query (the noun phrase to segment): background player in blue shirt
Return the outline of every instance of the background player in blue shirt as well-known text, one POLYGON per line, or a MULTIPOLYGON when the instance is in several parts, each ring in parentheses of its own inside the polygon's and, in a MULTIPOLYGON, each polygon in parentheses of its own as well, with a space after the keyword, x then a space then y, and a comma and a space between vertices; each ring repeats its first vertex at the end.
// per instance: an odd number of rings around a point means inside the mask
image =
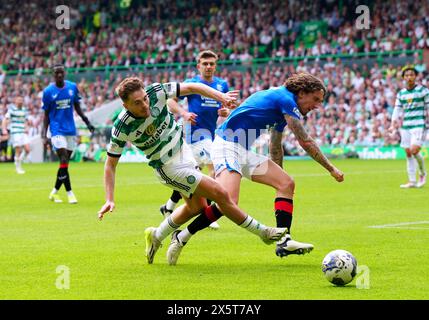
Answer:
MULTIPOLYGON (((190 146, 198 165, 201 169, 207 165, 209 176, 214 177, 214 170, 211 158, 211 153, 212 145, 218 120, 218 117, 227 117, 229 114, 229 109, 223 107, 221 103, 213 99, 202 96, 198 94, 194 94, 186 96, 188 107, 188 112, 180 107, 176 100, 170 99, 168 102, 170 110, 182 116, 184 120, 185 133, 186 141, 190 146)), ((188 83, 202 83, 209 86, 214 89, 224 93, 228 92, 229 88, 226 81, 218 77, 214 76, 216 70, 218 57, 213 51, 206 50, 199 53, 197 57, 197 68, 200 74, 183 82, 188 83)), ((160 211, 165 216, 172 213, 181 196, 179 192, 174 191, 167 203, 161 206, 160 211)), ((214 222, 209 226, 214 229, 219 229, 218 223, 214 222)), ((186 97, 180 97, 182 99, 186 97)))
POLYGON ((85 123, 92 134, 95 129, 88 119, 81 110, 79 91, 76 84, 70 81, 65 80, 65 70, 63 65, 55 65, 53 68, 54 78, 55 82, 46 87, 43 92, 42 107, 45 112, 42 133, 42 138, 45 144, 47 143, 47 128, 50 128, 52 146, 55 150, 59 158, 60 163, 54 188, 50 194, 49 199, 57 203, 63 202, 59 196, 58 192, 63 183, 67 192, 69 203, 76 204, 77 200, 72 190, 68 169, 70 157, 76 145, 76 129, 74 119, 74 109, 85 123))
MULTIPOLYGON (((259 183, 271 186, 276 190, 276 196, 274 204, 277 227, 286 227, 289 231, 276 245, 276 255, 281 257, 293 254, 302 254, 310 252, 313 248, 312 244, 302 243, 291 239, 290 232, 292 222, 293 204, 293 198, 295 186, 294 180, 282 168, 283 159, 282 140, 282 134, 286 124, 294 134, 302 148, 314 159, 324 167, 339 182, 343 181, 344 175, 325 157, 316 143, 308 134, 301 122, 301 118, 311 111, 321 106, 326 93, 326 89, 321 80, 307 73, 297 73, 288 78, 280 88, 265 90, 254 93, 232 112, 225 122, 217 129, 212 151, 212 158, 215 169, 216 179, 227 190, 234 201, 238 204, 240 185, 242 176, 259 183), (271 160, 248 149, 263 131, 271 129, 270 150, 271 160)), ((176 263, 182 248, 195 232, 204 228, 211 222, 203 216, 199 216, 183 231, 173 233, 171 244, 167 252, 168 261, 172 264, 176 263)))

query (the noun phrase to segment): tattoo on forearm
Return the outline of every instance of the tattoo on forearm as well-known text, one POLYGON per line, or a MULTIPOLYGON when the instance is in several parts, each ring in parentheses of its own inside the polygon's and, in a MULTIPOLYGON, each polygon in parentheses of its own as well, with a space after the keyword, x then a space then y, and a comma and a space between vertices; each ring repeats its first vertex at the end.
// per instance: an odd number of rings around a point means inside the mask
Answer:
POLYGON ((281 167, 282 167, 283 163, 283 150, 281 141, 282 139, 282 133, 279 132, 273 129, 271 129, 270 142, 270 147, 269 145, 270 152, 270 156, 272 160, 273 161, 281 167))
POLYGON ((302 148, 316 161, 329 171, 331 171, 333 167, 330 162, 322 152, 317 144, 313 139, 306 131, 304 127, 300 122, 300 121, 294 118, 290 117, 287 121, 289 127, 294 134, 302 148))

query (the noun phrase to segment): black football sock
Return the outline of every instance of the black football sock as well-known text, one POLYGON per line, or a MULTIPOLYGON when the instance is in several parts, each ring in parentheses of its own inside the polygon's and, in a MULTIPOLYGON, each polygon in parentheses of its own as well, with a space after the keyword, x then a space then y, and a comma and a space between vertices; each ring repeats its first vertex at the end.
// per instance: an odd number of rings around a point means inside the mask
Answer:
POLYGON ((192 235, 201 230, 208 227, 211 223, 218 220, 222 215, 222 214, 215 204, 211 204, 213 205, 206 207, 200 215, 195 219, 191 222, 187 228, 192 235))
POLYGON ((70 176, 68 170, 68 166, 64 168, 64 172, 66 177, 64 181, 64 185, 67 192, 71 191, 72 190, 71 185, 70 176))
POLYGON ((68 173, 64 164, 60 164, 60 166, 57 172, 57 176, 55 185, 55 189, 59 190, 63 183, 64 183, 68 176, 68 173))
POLYGON ((182 197, 180 193, 181 192, 179 192, 175 190, 174 190, 170 198, 171 200, 172 201, 176 203, 178 203, 182 197))
POLYGON ((285 228, 289 228, 288 229, 287 233, 290 234, 291 224, 292 224, 293 204, 293 200, 291 199, 283 198, 279 197, 275 199, 275 213, 277 225, 277 227, 285 228))

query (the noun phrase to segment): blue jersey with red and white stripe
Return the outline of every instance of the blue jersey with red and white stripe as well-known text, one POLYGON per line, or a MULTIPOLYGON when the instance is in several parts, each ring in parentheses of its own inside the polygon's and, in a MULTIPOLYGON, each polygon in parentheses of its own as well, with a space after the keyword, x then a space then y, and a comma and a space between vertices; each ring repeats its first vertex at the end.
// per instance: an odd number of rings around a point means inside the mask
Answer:
POLYGON ((277 131, 282 132, 287 124, 284 115, 289 115, 300 120, 301 115, 296 101, 297 97, 283 86, 257 92, 248 97, 240 106, 233 110, 223 124, 221 124, 215 133, 225 140, 239 143, 248 150, 255 140, 265 131, 272 127, 277 131))
POLYGON ((76 135, 76 129, 74 119, 74 104, 81 99, 77 85, 73 82, 66 80, 63 88, 58 88, 53 82, 43 90, 42 109, 49 112, 49 121, 50 131, 52 136, 60 135, 67 136, 72 136, 76 135))
MULTIPOLYGON (((221 106, 221 103, 211 98, 205 97, 199 94, 186 95, 188 103, 188 111, 196 114, 197 116, 195 126, 188 123, 185 126, 186 142, 190 144, 197 142, 204 139, 208 139, 213 140, 218 118, 218 110, 221 106)), ((200 75, 198 75, 190 79, 186 79, 184 83, 203 83, 218 91, 225 93, 229 91, 228 85, 226 81, 217 77, 213 77, 213 81, 210 83, 202 79, 200 75)), ((185 98, 184 96, 179 98, 185 98)))

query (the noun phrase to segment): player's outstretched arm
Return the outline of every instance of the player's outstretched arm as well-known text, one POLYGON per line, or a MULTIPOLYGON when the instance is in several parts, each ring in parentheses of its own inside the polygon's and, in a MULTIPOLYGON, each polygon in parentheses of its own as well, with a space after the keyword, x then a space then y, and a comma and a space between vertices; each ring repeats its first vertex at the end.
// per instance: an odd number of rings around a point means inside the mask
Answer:
POLYGON ((235 107, 235 102, 237 101, 239 94, 239 90, 230 91, 226 93, 223 93, 212 88, 204 84, 200 83, 180 83, 180 95, 200 94, 206 97, 214 99, 220 102, 225 106, 229 108, 231 107, 235 107))
POLYGON ((113 211, 115 207, 114 200, 115 175, 116 171, 116 167, 119 161, 119 157, 114 157, 108 156, 105 163, 104 172, 104 181, 106 197, 106 202, 98 212, 98 216, 99 220, 103 219, 105 213, 113 211))
POLYGON ((307 132, 301 122, 297 119, 289 115, 285 115, 288 126, 294 134, 302 148, 315 160, 330 172, 331 176, 333 176, 338 182, 342 182, 344 179, 344 174, 333 165, 326 157, 322 152, 317 144, 313 139, 307 132))

